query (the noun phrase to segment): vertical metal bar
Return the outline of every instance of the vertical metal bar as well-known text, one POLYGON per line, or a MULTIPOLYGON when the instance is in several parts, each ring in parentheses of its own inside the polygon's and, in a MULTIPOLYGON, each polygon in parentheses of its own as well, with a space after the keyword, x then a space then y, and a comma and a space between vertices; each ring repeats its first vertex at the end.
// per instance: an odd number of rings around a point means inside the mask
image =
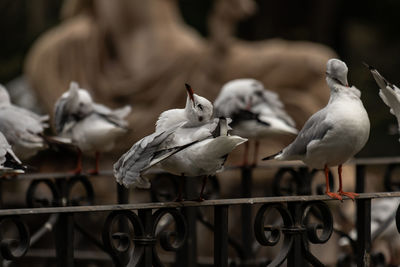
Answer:
POLYGON ((125 188, 124 186, 117 183, 117 203, 120 204, 125 204, 129 203, 129 189, 125 188))
MULTIPOLYGON (((253 259, 253 253, 252 249, 253 245, 253 236, 252 215, 251 204, 245 204, 241 206, 241 214, 242 232, 242 236, 243 252, 244 260, 253 259)), ((242 192, 242 198, 248 198, 252 197, 252 167, 246 166, 241 168, 242 174, 241 186, 242 192)))
MULTIPOLYGON (((138 213, 139 217, 141 220, 144 227, 144 235, 146 235, 142 238, 153 238, 152 233, 153 222, 152 219, 152 210, 150 209, 146 209, 144 210, 139 210, 138 213)), ((152 246, 155 244, 146 244, 144 249, 144 253, 141 261, 139 264, 140 267, 151 267, 152 265, 152 246)))
MULTIPOLYGON (((176 266, 195 267, 197 266, 197 207, 187 207, 182 209, 182 212, 185 217, 187 224, 188 229, 188 233, 187 238, 185 244, 176 254, 176 266)), ((198 196, 197 189, 195 185, 192 181, 188 181, 189 178, 185 177, 184 183, 184 188, 186 192, 186 196, 188 199, 192 199, 198 196)))
POLYGON ((55 241, 56 252, 57 260, 57 267, 74 267, 74 249, 73 245, 74 245, 73 217, 73 213, 61 213, 57 222, 55 225, 54 235, 55 241))
POLYGON ((360 193, 366 192, 365 191, 365 174, 366 166, 364 165, 357 165, 356 168, 356 188, 355 192, 360 193))
POLYGON ((356 199, 357 211, 357 216, 356 220, 357 232, 357 247, 358 249, 356 257, 357 257, 357 267, 370 267, 371 258, 370 254, 371 248, 371 199, 356 199))
MULTIPOLYGON (((54 234, 56 250, 57 262, 58 267, 74 267, 74 224, 73 213, 61 213, 56 224, 55 225, 54 234)), ((60 192, 61 200, 58 202, 63 206, 68 206, 68 188, 67 179, 57 179, 56 184, 60 192)))
MULTIPOLYGON (((293 236, 294 240, 293 239, 293 244, 289 252, 287 259, 287 267, 307 266, 305 261, 304 260, 304 256, 302 253, 302 238, 301 234, 297 234, 293 236)), ((295 226, 296 227, 300 227, 299 224, 301 224, 302 219, 302 215, 301 204, 298 202, 289 202, 288 205, 289 212, 291 213, 295 226)))
POLYGON ((214 209, 214 266, 219 267, 228 267, 228 206, 224 205, 225 206, 215 206, 214 209))

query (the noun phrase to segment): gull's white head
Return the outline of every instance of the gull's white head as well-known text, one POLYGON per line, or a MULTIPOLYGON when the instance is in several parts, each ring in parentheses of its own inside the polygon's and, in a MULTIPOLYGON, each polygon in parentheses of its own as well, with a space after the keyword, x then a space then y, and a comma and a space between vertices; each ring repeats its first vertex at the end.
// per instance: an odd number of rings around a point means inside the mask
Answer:
POLYGON ((9 94, 7 90, 4 86, 0 84, 0 104, 10 104, 10 99, 9 94))
POLYGON ((327 65, 327 72, 326 70, 327 80, 328 84, 337 84, 348 87, 348 83, 347 78, 348 69, 345 63, 338 59, 333 59, 335 58, 328 60, 327 65))
POLYGON ((213 116, 213 106, 210 101, 203 97, 199 96, 195 94, 194 93, 190 85, 186 84, 185 84, 188 95, 186 103, 185 111, 190 124, 194 125, 201 124, 202 124, 209 121, 213 116))
POLYGON ((87 115, 92 112, 93 108, 93 102, 92 98, 87 90, 79 88, 79 87, 78 83, 74 82, 70 82, 70 87, 66 95, 68 98, 68 108, 70 112, 80 117, 86 116, 87 115))

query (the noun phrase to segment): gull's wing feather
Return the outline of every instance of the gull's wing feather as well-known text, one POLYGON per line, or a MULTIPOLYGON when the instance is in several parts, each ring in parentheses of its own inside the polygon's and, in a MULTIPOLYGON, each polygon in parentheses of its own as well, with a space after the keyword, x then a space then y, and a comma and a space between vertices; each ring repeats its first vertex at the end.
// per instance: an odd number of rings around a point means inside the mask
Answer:
POLYGON ((166 131, 160 132, 156 132, 143 138, 137 142, 124 154, 121 157, 114 165, 114 174, 118 183, 122 184, 127 187, 132 186, 143 188, 149 188, 150 184, 149 181, 141 176, 142 171, 149 168, 149 165, 153 166, 152 161, 155 160, 155 156, 159 155, 161 157, 165 155, 163 153, 159 154, 161 144, 173 133, 176 128, 171 128, 166 131))
POLYGON ((374 67, 370 66, 368 66, 370 71, 379 87, 380 88, 379 95, 385 104, 390 107, 390 112, 397 118, 399 129, 399 133, 400 131, 400 89, 386 80, 374 67))
POLYGON ((108 121, 114 124, 119 127, 123 128, 127 128, 127 122, 124 118, 131 112, 131 107, 128 105, 118 109, 112 110, 109 108, 101 104, 95 103, 94 102, 93 107, 94 112, 98 114, 104 118, 108 121))
POLYGON ((307 147, 312 141, 321 140, 323 139, 327 132, 333 128, 333 125, 326 120, 327 112, 325 108, 316 113, 312 116, 310 118, 305 124, 294 141, 287 147, 282 151, 282 159, 299 156, 305 155, 307 152, 307 147))

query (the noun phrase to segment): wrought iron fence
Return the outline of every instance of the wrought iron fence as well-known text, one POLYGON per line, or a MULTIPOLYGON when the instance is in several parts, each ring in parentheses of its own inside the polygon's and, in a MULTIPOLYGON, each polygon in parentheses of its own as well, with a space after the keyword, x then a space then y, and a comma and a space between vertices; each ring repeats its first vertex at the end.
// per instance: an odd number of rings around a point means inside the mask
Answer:
MULTIPOLYGON (((279 266, 286 261, 286 266, 327 266, 323 259, 318 259, 310 248, 312 243, 323 247, 334 233, 349 239, 352 251, 345 260, 338 260, 337 266, 351 266, 352 262, 359 266, 378 266, 377 260, 384 264, 384 260, 371 254, 371 244, 376 235, 371 237, 371 200, 376 199, 400 197, 400 192, 364 193, 366 166, 381 164, 388 166, 382 180, 388 191, 398 190, 399 185, 394 173, 400 162, 400 158, 387 158, 383 159, 361 159, 352 163, 356 165, 356 191, 361 193, 355 202, 357 211, 355 215, 356 219, 357 239, 334 228, 331 204, 339 202, 322 195, 308 195, 311 191, 311 185, 316 173, 299 164, 272 164, 258 168, 278 168, 273 181, 273 192, 279 196, 265 197, 251 197, 253 167, 242 168, 242 198, 230 199, 213 199, 202 202, 192 201, 178 202, 164 201, 171 199, 174 193, 168 193, 166 184, 172 185, 172 192, 176 184, 175 178, 164 175, 157 176, 154 180, 154 189, 151 193, 154 200, 159 202, 128 204, 128 191, 122 187, 116 186, 118 204, 106 205, 95 205, 95 191, 89 178, 85 175, 71 176, 64 174, 46 174, 24 175, 17 177, 11 181, 32 180, 26 192, 26 201, 28 208, 4 208, 0 210, 0 251, 2 258, 2 266, 18 266, 28 259, 49 259, 58 266, 72 266, 85 261, 95 263, 100 266, 279 266), (197 248, 197 226, 199 222, 212 232, 213 258, 199 258, 197 248), (48 232, 53 232, 54 247, 39 249, 37 245, 48 232), (89 251, 76 248, 76 237, 75 233, 79 233, 91 246, 89 251), (105 219, 96 221, 93 227, 82 225, 82 220, 96 214, 102 214, 105 219), (278 252, 273 256, 260 256, 259 247, 275 247, 279 246, 278 252), (241 236, 233 236, 228 230, 231 222, 238 223, 241 227, 241 236), (230 212, 234 207, 241 207, 241 218, 233 218, 230 212), (39 186, 45 186, 50 193, 50 198, 41 197, 39 186), (212 210, 213 220, 203 215, 203 209, 212 210), (82 196, 71 193, 78 184, 81 188, 82 196), (38 226, 32 226, 32 221, 45 221, 38 226), (161 250, 173 253, 160 253, 161 250)), ((400 208, 381 225, 381 232, 394 220, 400 230, 400 208)), ((210 184, 210 196, 218 196, 218 181, 215 177, 210 184)), ((189 195, 196 190, 190 182, 185 184, 189 195)), ((108 172, 101 175, 112 175, 108 172)))

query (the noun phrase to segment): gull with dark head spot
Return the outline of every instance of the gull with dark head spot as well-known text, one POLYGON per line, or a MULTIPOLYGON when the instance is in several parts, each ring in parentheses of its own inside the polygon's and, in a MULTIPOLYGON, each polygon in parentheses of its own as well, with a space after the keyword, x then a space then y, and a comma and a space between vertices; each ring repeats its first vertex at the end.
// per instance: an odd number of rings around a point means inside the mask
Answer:
POLYGON ((228 155, 235 147, 247 141, 248 140, 237 136, 232 136, 228 134, 229 126, 229 121, 224 118, 213 118, 213 106, 208 100, 195 94, 190 86, 186 85, 187 94, 188 94, 185 108, 167 110, 161 114, 156 124, 156 129, 155 133, 145 137, 134 144, 131 149, 124 154, 114 165, 114 174, 118 183, 125 185, 127 187, 132 186, 142 188, 150 188, 150 182, 145 178, 141 176, 144 171, 159 163, 162 168, 168 172, 176 175, 187 176, 205 176, 199 199, 202 200, 202 196, 207 177, 214 174, 222 169, 228 155))
POLYGON ((111 151, 114 148, 116 140, 126 132, 128 124, 124 119, 131 111, 131 106, 126 106, 119 109, 113 110, 103 105, 94 102, 88 91, 79 87, 78 83, 71 81, 69 90, 62 95, 57 101, 55 105, 55 116, 54 116, 56 131, 62 137, 71 139, 73 144, 79 148, 78 153, 78 160, 76 169, 73 172, 80 173, 82 169, 81 162, 82 153, 95 153, 96 159, 95 169, 89 172, 94 174, 98 174, 99 164, 99 153, 111 151))
POLYGON ((368 116, 360 98, 361 93, 356 87, 348 85, 347 76, 348 69, 345 63, 337 59, 330 59, 327 63, 326 80, 331 92, 330 98, 327 105, 309 118, 299 133, 296 139, 288 146, 278 153, 272 156, 264 158, 264 160, 272 159, 283 160, 301 160, 308 166, 312 168, 325 170, 326 182, 326 194, 332 198, 341 199, 343 195, 353 199, 359 194, 348 192, 344 192, 342 188, 342 164, 352 157, 362 149, 368 140, 370 129, 370 124, 368 116), (328 168, 333 166, 338 166, 339 184, 339 188, 338 193, 331 192, 329 187, 328 168))
MULTIPOLYGON (((278 134, 291 134, 295 135, 299 132, 295 127, 295 123, 291 117, 285 112, 283 103, 281 102, 277 93, 267 90, 259 80, 249 79, 238 79, 230 81, 223 86, 218 96, 214 102, 214 108, 216 117, 223 116, 232 119, 231 127, 233 128, 233 133, 243 137, 255 140, 254 159, 254 166, 257 158, 259 144, 259 140, 263 138, 271 137, 278 134)), ((243 165, 247 165, 247 157, 249 146, 246 142, 243 165)))

